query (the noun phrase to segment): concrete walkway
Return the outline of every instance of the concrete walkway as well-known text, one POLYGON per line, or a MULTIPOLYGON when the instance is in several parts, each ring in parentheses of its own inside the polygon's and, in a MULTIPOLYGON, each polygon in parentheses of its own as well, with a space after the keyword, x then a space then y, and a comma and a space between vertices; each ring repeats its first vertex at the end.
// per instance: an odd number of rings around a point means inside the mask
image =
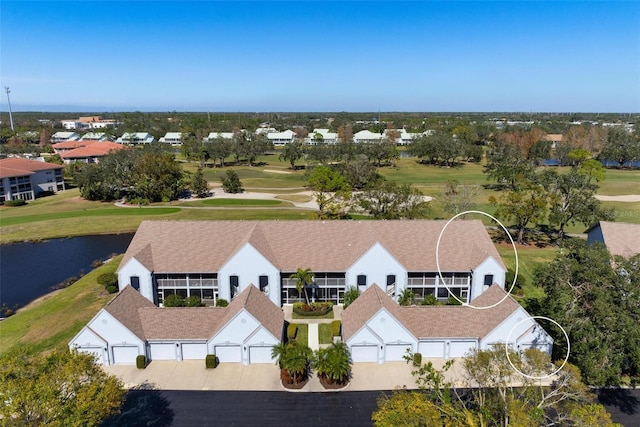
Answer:
POLYGON ((319 323, 308 323, 308 346, 312 349, 310 350, 316 351, 320 349, 319 342, 319 323))

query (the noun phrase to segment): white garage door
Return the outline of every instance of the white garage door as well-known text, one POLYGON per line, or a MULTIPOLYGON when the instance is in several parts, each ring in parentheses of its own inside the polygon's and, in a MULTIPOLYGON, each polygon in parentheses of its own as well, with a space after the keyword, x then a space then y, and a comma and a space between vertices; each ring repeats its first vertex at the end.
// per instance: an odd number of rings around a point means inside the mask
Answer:
POLYGON ((466 353, 468 353, 471 349, 475 348, 476 345, 474 341, 451 341, 449 348, 449 358, 465 357, 466 353))
POLYGON ((101 347, 78 347, 77 349, 78 353, 83 353, 93 355, 95 360, 97 364, 103 364, 104 362, 104 349, 101 347))
POLYGON ((113 346, 112 351, 113 349, 114 364, 136 364, 136 358, 139 354, 137 346, 113 346))
POLYGON ((423 358, 445 358, 445 341, 428 341, 426 342, 421 342, 419 345, 419 351, 422 355, 423 358))
POLYGON ((274 363, 274 361, 271 357, 272 346, 250 346, 249 349, 249 363, 253 364, 256 363, 274 363))
POLYGON ((407 354, 407 350, 411 350, 411 344, 388 344, 386 346, 385 361, 406 361, 403 357, 407 354))
POLYGON ((207 347, 206 343, 183 343, 181 348, 182 350, 182 360, 205 360, 207 353, 207 347))
POLYGON ((176 360, 176 343, 150 343, 150 356, 151 360, 176 360))
POLYGON ((238 363, 242 362, 241 352, 241 348, 238 344, 233 346, 215 346, 214 351, 216 356, 221 363, 228 362, 238 363))
POLYGON ((352 358, 353 362, 378 362, 378 345, 353 345, 351 349, 352 358))

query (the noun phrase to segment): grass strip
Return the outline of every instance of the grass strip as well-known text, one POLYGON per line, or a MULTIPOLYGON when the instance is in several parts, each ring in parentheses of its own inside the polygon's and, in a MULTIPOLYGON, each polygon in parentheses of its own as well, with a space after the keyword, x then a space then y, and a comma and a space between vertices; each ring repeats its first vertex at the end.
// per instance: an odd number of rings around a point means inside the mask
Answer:
POLYGON ((84 210, 61 212, 54 212, 46 214, 32 215, 8 218, 0 218, 0 226, 10 226, 34 222, 61 219, 65 219, 86 217, 117 216, 149 216, 173 214, 179 212, 181 208, 113 208, 111 209, 84 210))

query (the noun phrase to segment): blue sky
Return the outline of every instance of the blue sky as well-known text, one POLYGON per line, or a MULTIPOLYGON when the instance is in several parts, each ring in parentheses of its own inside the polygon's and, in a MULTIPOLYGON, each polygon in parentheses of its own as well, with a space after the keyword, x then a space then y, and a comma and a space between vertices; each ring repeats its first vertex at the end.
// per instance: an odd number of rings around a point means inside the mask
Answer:
MULTIPOLYGON (((490 111, 640 112, 640 2, 360 2, 217 2, 91 1, 45 2, 3 0, 0 4, 0 78, 2 86, 10 86, 12 109, 118 111, 490 111)), ((4 92, 0 109, 8 110, 4 92)))

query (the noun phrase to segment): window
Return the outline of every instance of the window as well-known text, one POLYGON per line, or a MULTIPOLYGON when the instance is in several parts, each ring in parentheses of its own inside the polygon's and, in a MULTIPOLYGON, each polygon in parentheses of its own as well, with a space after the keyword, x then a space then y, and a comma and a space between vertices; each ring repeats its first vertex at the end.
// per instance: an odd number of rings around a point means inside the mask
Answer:
POLYGON ((259 287, 261 291, 268 291, 268 284, 269 286, 268 280, 268 276, 264 275, 260 275, 262 276, 259 276, 259 287))
POLYGON ((239 278, 237 275, 234 275, 230 276, 230 292, 231 298, 235 298, 234 297, 238 291, 239 282, 239 278))
POLYGON ((358 275, 357 278, 357 285, 359 289, 359 290, 363 291, 366 287, 367 283, 367 280, 366 275, 358 275))
POLYGON ((394 275, 387 275, 387 286, 391 286, 395 284, 396 282, 396 276, 394 275))
POLYGON ((493 284, 494 280, 494 276, 492 274, 488 274, 484 276, 484 286, 490 286, 493 284))
POLYGON ((133 289, 138 290, 139 290, 140 286, 139 276, 131 276, 130 279, 130 284, 133 289))

